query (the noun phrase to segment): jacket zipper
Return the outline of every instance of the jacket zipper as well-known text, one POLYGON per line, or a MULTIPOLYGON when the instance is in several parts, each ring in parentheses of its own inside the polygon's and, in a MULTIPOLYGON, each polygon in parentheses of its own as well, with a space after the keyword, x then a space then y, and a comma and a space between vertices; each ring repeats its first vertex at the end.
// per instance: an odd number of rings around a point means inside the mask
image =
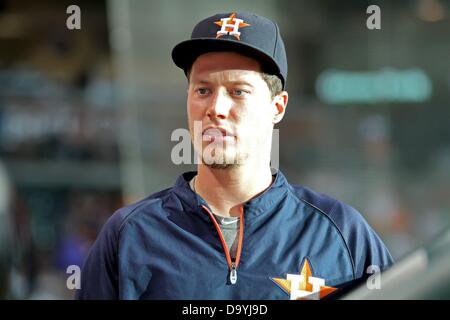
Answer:
POLYGON ((242 249, 244 221, 243 206, 240 207, 240 226, 239 231, 238 246, 236 255, 236 259, 233 263, 229 251, 223 236, 219 225, 214 217, 210 211, 206 206, 202 205, 202 207, 209 215, 217 231, 222 244, 223 249, 224 249, 227 262, 229 269, 229 280, 231 284, 235 284, 237 281, 237 269, 239 265, 242 249))

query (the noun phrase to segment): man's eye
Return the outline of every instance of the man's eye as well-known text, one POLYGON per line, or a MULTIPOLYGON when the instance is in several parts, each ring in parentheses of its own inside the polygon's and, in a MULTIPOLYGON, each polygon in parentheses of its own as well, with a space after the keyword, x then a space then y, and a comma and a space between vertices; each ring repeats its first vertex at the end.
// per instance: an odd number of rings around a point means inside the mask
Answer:
POLYGON ((231 92, 233 92, 233 95, 238 96, 244 96, 247 92, 243 90, 239 89, 235 89, 231 92))
POLYGON ((197 90, 198 94, 201 95, 207 95, 205 94, 209 93, 209 89, 205 88, 200 88, 198 89, 197 90))

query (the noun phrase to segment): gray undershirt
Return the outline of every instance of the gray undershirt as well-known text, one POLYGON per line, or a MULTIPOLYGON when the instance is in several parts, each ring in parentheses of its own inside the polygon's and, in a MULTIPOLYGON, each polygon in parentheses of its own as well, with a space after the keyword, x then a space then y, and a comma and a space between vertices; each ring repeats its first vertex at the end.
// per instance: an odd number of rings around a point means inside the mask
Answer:
MULTIPOLYGON (((220 228, 225 241, 230 251, 230 255, 233 261, 236 257, 238 242, 239 220, 239 217, 222 217, 212 212, 212 213, 220 228)), ((195 192, 194 187, 194 178, 190 182, 191 189, 195 192)))

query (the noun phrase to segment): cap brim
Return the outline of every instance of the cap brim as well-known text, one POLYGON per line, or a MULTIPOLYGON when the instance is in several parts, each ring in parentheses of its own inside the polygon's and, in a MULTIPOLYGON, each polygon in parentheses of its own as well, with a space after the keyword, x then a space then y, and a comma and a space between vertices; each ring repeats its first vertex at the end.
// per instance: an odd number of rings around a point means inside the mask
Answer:
POLYGON ((210 52, 227 51, 236 52, 240 54, 248 56, 259 61, 264 72, 271 74, 278 75, 282 81, 284 80, 277 65, 272 58, 272 57, 257 48, 245 43, 243 43, 237 40, 225 39, 203 38, 197 38, 195 39, 187 40, 176 45, 172 51, 172 58, 175 64, 186 72, 199 55, 210 52))

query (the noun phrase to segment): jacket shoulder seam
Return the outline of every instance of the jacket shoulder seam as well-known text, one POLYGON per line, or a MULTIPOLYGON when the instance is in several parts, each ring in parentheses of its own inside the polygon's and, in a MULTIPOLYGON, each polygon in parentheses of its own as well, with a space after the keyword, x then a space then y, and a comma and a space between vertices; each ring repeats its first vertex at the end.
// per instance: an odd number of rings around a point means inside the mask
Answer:
POLYGON ((121 233, 125 225, 131 218, 134 215, 138 212, 138 208, 139 209, 146 205, 150 205, 154 203, 162 200, 159 196, 158 198, 150 199, 142 201, 142 203, 138 205, 134 208, 128 213, 124 216, 122 221, 120 224, 118 231, 119 235, 121 233))
MULTIPOLYGON (((350 259, 352 268, 353 278, 356 279, 355 264, 354 259, 351 253, 350 249, 346 240, 340 229, 332 218, 326 213, 321 209, 304 199, 300 197, 294 192, 290 190, 291 193, 293 193, 294 197, 306 204, 310 206, 320 213, 326 217, 337 231, 345 246, 348 255, 350 259)), ((336 206, 336 205, 340 202, 336 201, 329 211, 331 212, 336 206)))

